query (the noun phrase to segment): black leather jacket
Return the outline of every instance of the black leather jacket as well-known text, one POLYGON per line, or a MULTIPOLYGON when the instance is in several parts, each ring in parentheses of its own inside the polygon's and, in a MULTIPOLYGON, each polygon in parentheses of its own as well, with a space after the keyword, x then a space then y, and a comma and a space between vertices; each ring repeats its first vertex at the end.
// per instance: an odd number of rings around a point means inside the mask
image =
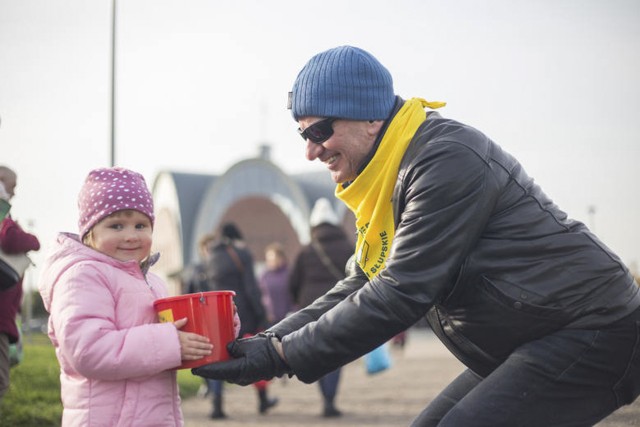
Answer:
POLYGON ((416 134, 405 154, 399 172, 393 200, 397 226, 386 268, 370 282, 358 268, 315 303, 271 328, 282 340, 285 356, 294 373, 303 381, 312 382, 333 369, 356 359, 410 326, 425 315, 431 327, 449 349, 467 366, 483 376, 490 372, 521 344, 562 328, 597 328, 622 318, 640 306, 640 289, 620 259, 581 223, 571 219, 552 202, 525 172, 517 160, 476 129, 431 113, 416 134))

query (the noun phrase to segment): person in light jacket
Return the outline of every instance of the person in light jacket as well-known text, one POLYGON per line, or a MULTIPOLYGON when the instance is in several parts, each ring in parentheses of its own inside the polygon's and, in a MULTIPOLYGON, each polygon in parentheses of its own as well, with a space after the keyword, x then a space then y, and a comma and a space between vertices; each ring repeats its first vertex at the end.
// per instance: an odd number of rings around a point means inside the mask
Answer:
POLYGON ((167 426, 182 426, 183 422, 175 368, 185 361, 196 360, 211 353, 212 346, 206 337, 180 331, 188 319, 178 319, 173 323, 159 323, 153 307, 153 301, 167 296, 166 284, 147 269, 157 260, 157 255, 150 255, 154 217, 152 199, 142 175, 124 168, 104 168, 90 171, 79 196, 79 234, 60 233, 44 266, 38 286, 46 309, 50 312, 48 334, 54 346, 61 370, 62 426, 167 426))

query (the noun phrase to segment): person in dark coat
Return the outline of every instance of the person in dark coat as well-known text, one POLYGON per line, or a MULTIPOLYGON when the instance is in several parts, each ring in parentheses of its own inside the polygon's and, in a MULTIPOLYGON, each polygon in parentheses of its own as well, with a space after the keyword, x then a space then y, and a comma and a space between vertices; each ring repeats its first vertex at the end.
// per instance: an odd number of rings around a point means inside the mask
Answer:
MULTIPOLYGON (((205 236, 204 245, 204 262, 193 269, 196 274, 192 281, 192 286, 200 286, 200 291, 230 290, 235 292, 234 302, 241 321, 239 336, 244 337, 250 336, 264 330, 267 326, 266 311, 262 303, 262 295, 257 283, 254 271, 254 260, 244 241, 241 232, 235 224, 225 222, 213 236, 205 236)), ((226 418, 223 408, 223 381, 209 380, 208 385, 213 397, 213 410, 210 418, 217 419, 226 418)), ((258 393, 259 403, 259 413, 263 414, 278 403, 277 398, 268 398, 268 381, 259 381, 253 384, 258 393)), ((194 287, 190 290, 198 292, 194 287)))
MULTIPOLYGON (((339 220, 327 198, 321 198, 316 201, 310 217, 311 235, 311 242, 303 247, 294 262, 289 281, 289 287, 293 300, 300 309, 309 305, 332 288, 334 284, 345 277, 345 266, 353 251, 353 246, 343 229, 339 225, 339 220)), ((341 368, 337 368, 318 380, 324 403, 323 417, 337 417, 343 414, 334 406, 340 379, 341 368)))

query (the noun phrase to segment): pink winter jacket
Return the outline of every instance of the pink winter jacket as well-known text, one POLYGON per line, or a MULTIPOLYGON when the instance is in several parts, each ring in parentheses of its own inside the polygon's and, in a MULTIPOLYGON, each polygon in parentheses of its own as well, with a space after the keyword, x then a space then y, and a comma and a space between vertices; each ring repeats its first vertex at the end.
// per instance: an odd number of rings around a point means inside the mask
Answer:
POLYGON ((159 277, 151 273, 144 275, 136 261, 122 262, 89 248, 80 242, 77 235, 61 233, 56 240, 53 252, 46 261, 39 279, 39 290, 46 308, 49 312, 48 334, 54 346, 61 369, 61 394, 63 409, 62 426, 173 426, 183 426, 183 421, 175 371, 168 370, 181 364, 180 346, 177 331, 171 323, 159 324, 153 308, 153 300, 167 296, 166 287, 159 277))

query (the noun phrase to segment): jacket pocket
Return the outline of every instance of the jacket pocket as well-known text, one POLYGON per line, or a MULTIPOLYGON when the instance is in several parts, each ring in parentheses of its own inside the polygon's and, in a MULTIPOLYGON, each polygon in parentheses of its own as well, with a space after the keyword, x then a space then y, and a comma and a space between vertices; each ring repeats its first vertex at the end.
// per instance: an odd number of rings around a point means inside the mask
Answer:
POLYGON ((427 321, 434 333, 451 353, 462 363, 474 372, 484 378, 490 374, 501 362, 489 355, 474 344, 465 337, 457 333, 452 327, 446 316, 442 312, 442 307, 436 305, 430 309, 426 316, 427 321))
POLYGON ((623 376, 614 387, 613 391, 614 391, 616 398, 619 407, 625 405, 632 403, 640 394, 640 321, 636 321, 636 335, 635 344, 629 364, 623 376))
POLYGON ((545 299, 541 296, 504 281, 499 283, 484 277, 475 285, 466 284, 464 289, 453 299, 447 301, 441 312, 441 321, 445 328, 447 335, 461 337, 473 344, 494 359, 502 361, 519 345, 536 339, 560 329, 570 321, 571 317, 560 307, 535 304, 545 299))

